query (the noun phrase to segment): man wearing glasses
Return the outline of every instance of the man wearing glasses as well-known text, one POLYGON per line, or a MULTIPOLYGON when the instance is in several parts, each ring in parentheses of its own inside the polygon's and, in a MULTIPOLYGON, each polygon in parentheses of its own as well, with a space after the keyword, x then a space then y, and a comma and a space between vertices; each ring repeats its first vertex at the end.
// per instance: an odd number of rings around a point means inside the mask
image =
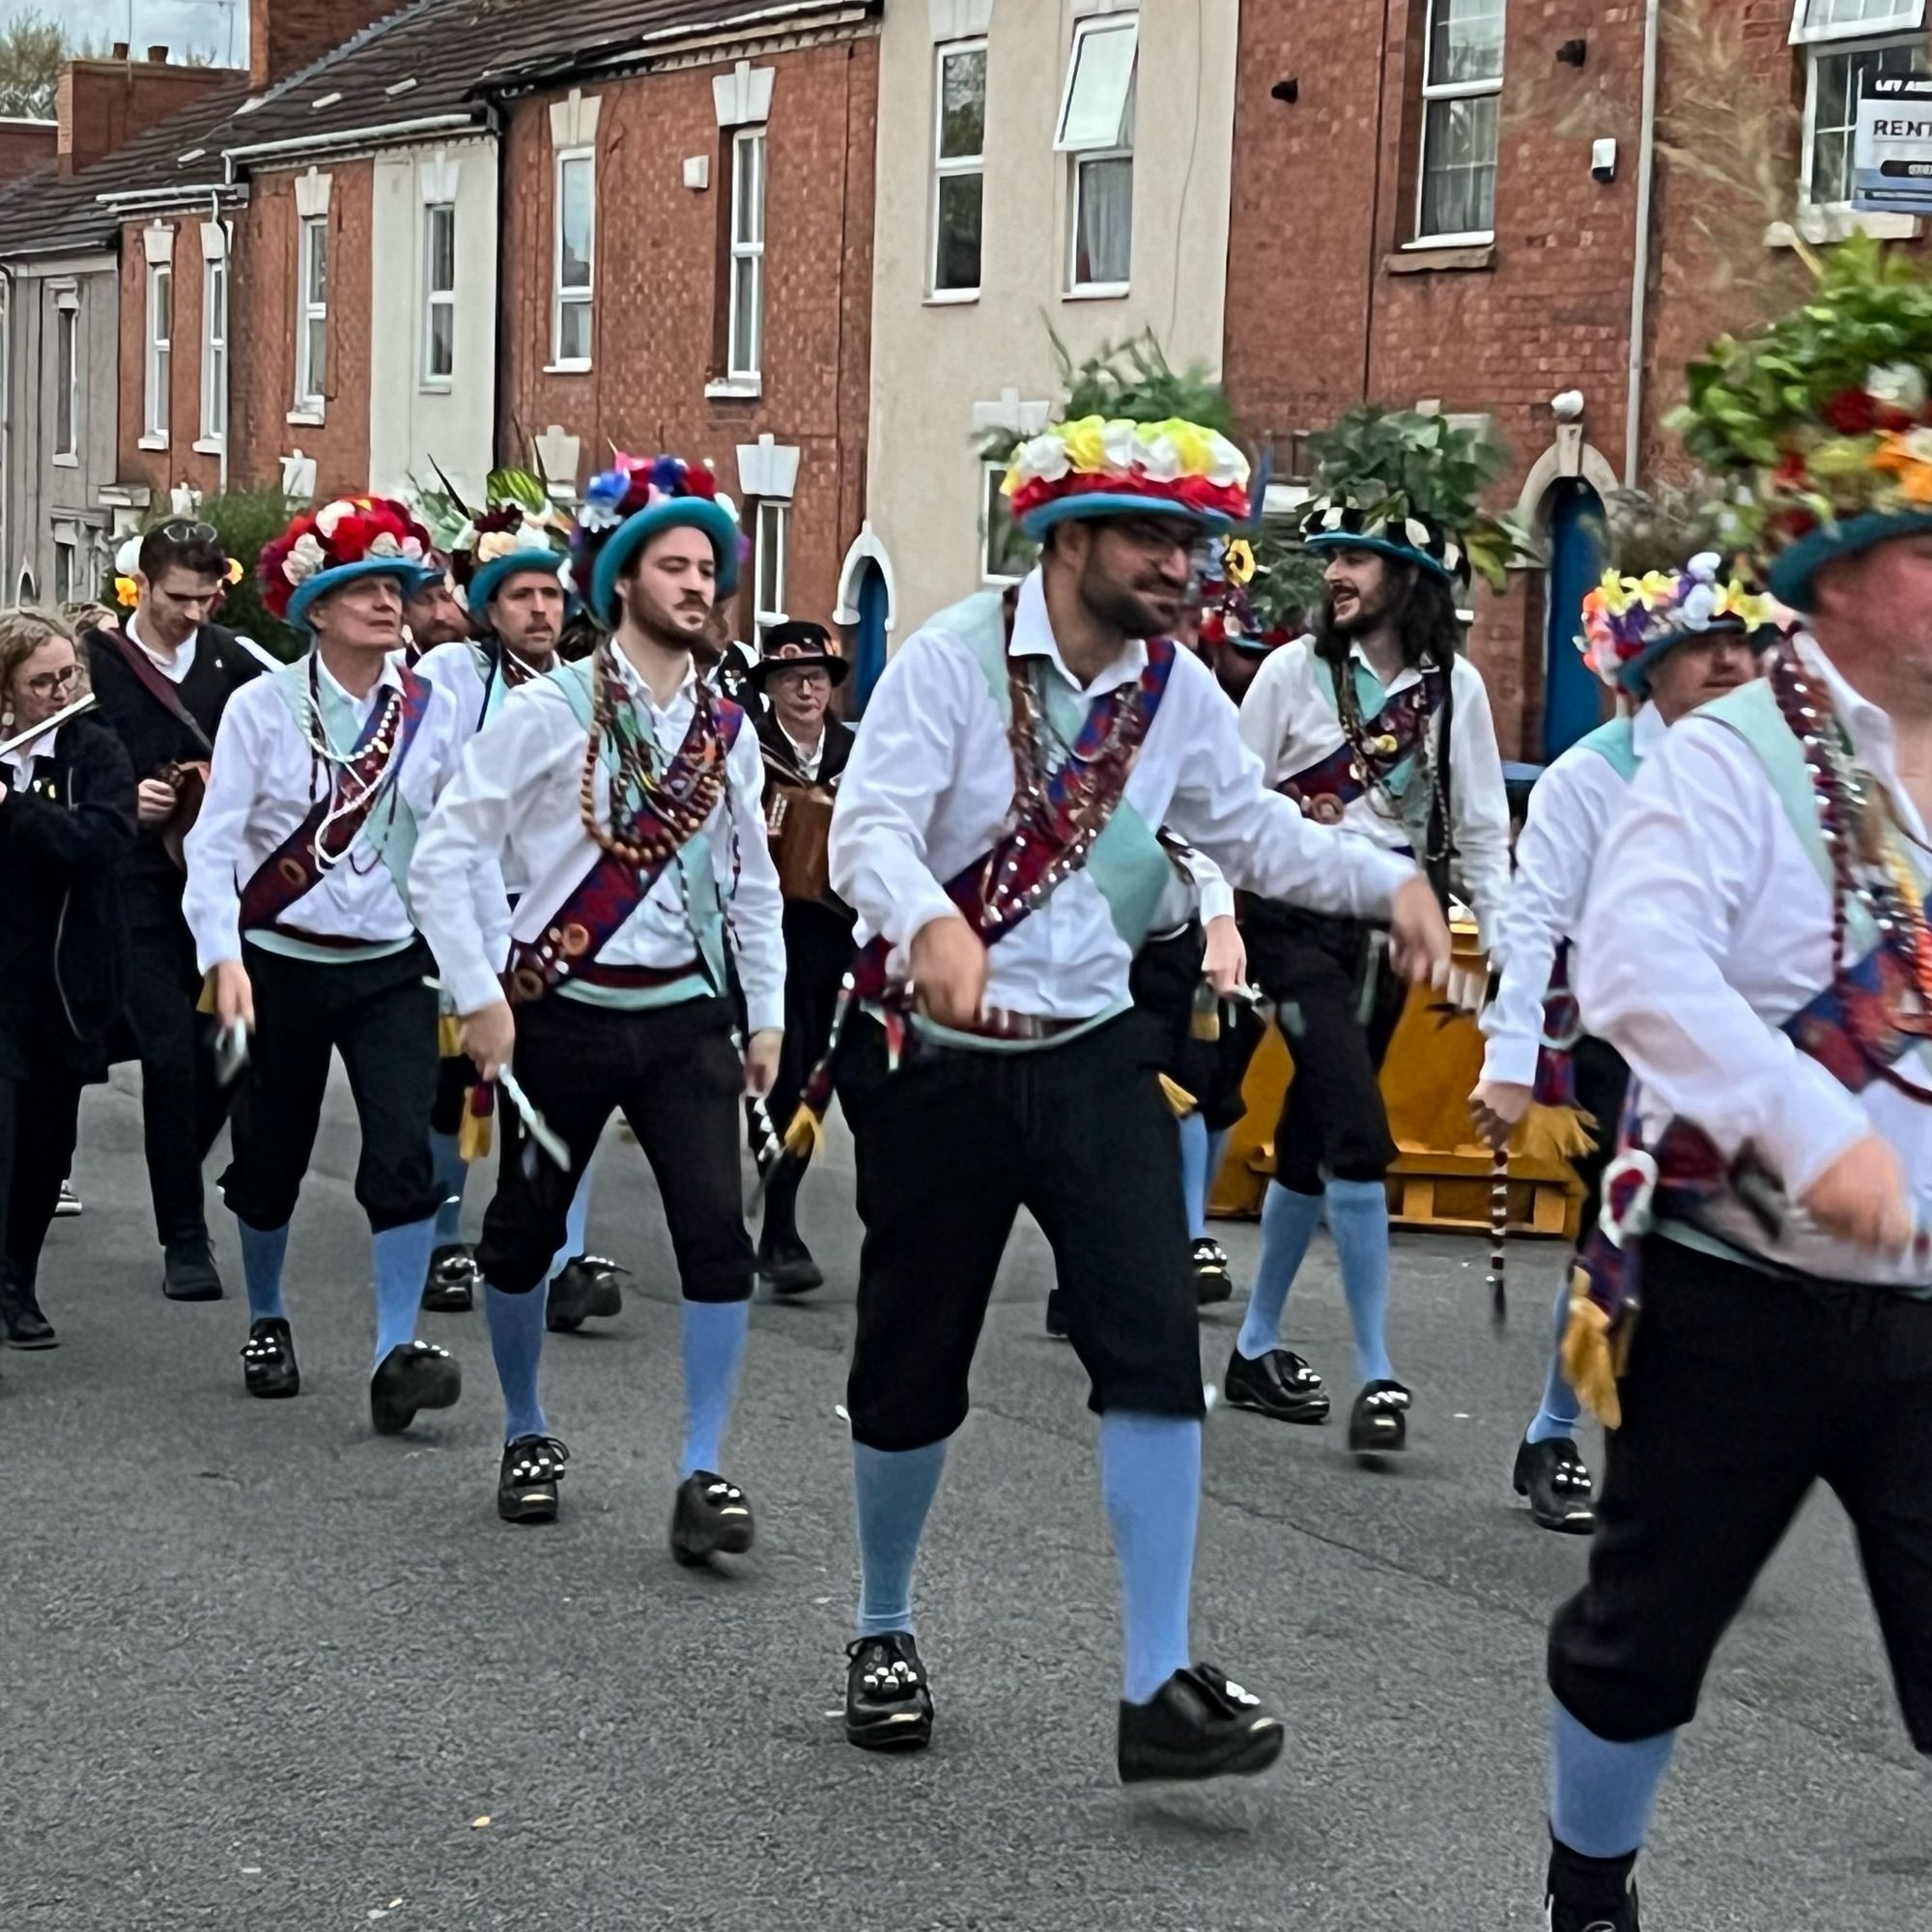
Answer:
POLYGON ((182 840, 195 818, 219 721, 233 693, 274 662, 251 640, 210 621, 229 580, 229 562, 216 530, 206 523, 175 518, 142 537, 134 578, 139 601, 121 626, 83 634, 100 716, 120 736, 137 778, 138 837, 122 877, 129 953, 126 1015, 142 1066, 144 1143, 157 1234, 164 1250, 163 1293, 180 1301, 219 1299, 223 1289, 210 1253, 201 1166, 227 1115, 229 1096, 213 1076, 211 1029, 195 1012, 201 980, 183 909, 182 840))

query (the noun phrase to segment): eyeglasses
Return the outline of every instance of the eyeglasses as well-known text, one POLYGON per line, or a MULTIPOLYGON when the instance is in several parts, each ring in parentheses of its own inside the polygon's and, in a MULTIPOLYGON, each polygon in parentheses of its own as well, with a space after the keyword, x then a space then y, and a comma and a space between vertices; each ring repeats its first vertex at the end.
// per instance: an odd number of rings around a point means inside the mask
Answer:
POLYGON ((159 534, 169 543, 179 545, 200 545, 216 542, 218 533, 213 526, 205 522, 178 518, 169 520, 159 526, 159 534))
POLYGON ((37 696, 44 697, 51 696, 75 683, 78 676, 78 665, 71 664, 59 669, 34 675, 25 681, 25 690, 37 696))

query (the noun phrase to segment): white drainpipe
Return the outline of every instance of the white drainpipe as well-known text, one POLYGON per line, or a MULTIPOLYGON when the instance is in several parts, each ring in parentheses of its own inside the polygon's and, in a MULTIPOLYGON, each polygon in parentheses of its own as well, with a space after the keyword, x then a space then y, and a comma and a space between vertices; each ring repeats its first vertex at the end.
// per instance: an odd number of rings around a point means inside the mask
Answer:
POLYGON ((1639 153, 1630 330, 1624 487, 1634 489, 1638 485, 1644 388, 1645 334, 1655 167, 1660 29, 1662 0, 1647 0, 1645 24, 1639 153))

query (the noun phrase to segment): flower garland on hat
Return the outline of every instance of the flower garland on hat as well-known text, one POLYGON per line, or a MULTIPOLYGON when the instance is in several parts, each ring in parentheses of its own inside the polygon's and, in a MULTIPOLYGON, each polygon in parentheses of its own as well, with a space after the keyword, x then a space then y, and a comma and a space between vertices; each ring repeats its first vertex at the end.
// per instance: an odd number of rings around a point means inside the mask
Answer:
POLYGON ((1203 562, 1201 581, 1203 607, 1201 637, 1205 644, 1226 644, 1252 652, 1267 652, 1304 633, 1306 612, 1321 602, 1322 569, 1320 559, 1303 546, 1265 529, 1254 537, 1230 537, 1203 562))
POLYGON ((256 566, 264 607, 275 617, 290 622, 290 601, 306 582, 326 572, 366 562, 393 560, 399 565, 425 566, 431 550, 429 534, 405 503, 392 498, 360 497, 334 499, 313 512, 297 516, 280 535, 262 548, 256 566))
POLYGON ((1767 565, 1770 589, 1786 604, 1806 609, 1812 579, 1820 565, 1915 528, 1932 528, 1932 401, 1925 371, 1932 366, 1932 285, 1912 260, 1861 234, 1811 262, 1819 283, 1809 301, 1747 333, 1721 337, 1689 371, 1689 399, 1669 419, 1691 454, 1711 471, 1738 485, 1723 507, 1725 534, 1767 565))
POLYGON ((630 554, 657 529, 686 523, 710 536, 718 556, 717 589, 721 597, 734 590, 740 568, 752 550, 739 527, 735 506, 719 489, 711 469, 668 454, 647 459, 613 450, 612 467, 591 478, 571 527, 566 587, 581 597, 607 627, 615 624, 614 581, 630 554))

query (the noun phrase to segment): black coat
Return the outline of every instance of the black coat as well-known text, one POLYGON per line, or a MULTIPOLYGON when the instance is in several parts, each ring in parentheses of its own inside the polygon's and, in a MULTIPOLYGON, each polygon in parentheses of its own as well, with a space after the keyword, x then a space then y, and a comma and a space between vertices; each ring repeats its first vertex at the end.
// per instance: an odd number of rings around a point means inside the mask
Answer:
POLYGON ((126 936, 118 875, 136 836, 133 769, 116 734, 88 714, 59 727, 51 755, 37 759, 28 787, 14 789, 13 766, 4 767, 7 793, 0 806, 0 1076, 18 1078, 50 1056, 86 1074, 104 1065, 106 1037, 121 1009, 126 980, 126 936))
MULTIPOLYGON (((856 739, 854 731, 843 721, 828 712, 824 719, 825 741, 815 782, 822 787, 831 787, 846 767, 856 739)), ((768 705, 753 715, 753 722, 762 743, 787 764, 795 765, 797 755, 773 708, 768 705)), ((770 774, 769 765, 767 772, 769 792, 770 774)))

